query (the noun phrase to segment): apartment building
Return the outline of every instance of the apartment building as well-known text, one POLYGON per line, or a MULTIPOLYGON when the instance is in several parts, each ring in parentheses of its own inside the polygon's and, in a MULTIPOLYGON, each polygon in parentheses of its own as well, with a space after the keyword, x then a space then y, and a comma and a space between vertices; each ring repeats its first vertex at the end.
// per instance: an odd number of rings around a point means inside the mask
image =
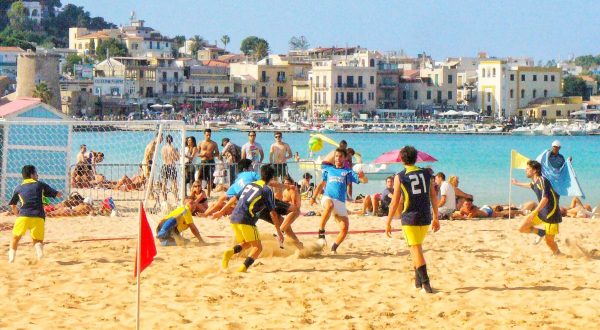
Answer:
POLYGON ((400 94, 399 101, 401 109, 413 109, 418 110, 433 109, 433 107, 450 108, 455 108, 457 104, 457 70, 455 64, 445 64, 439 66, 422 68, 418 70, 404 70, 400 79, 400 94))
POLYGON ((525 115, 523 109, 538 98, 548 98, 561 96, 562 69, 558 68, 551 68, 528 66, 513 66, 504 60, 484 60, 479 63, 478 70, 478 85, 480 109, 484 115, 505 118, 516 115, 521 116, 525 115))
POLYGON ((231 101, 235 98, 234 89, 234 81, 230 79, 230 75, 229 64, 224 62, 213 60, 207 60, 200 63, 189 68, 190 71, 189 78, 186 82, 186 90, 188 98, 193 98, 204 101, 215 101, 216 98, 220 101, 231 101))
POLYGON ((292 78, 294 74, 294 67, 288 63, 287 57, 282 55, 271 55, 255 63, 242 62, 230 64, 230 76, 239 78, 245 76, 249 76, 257 80, 256 91, 256 102, 258 107, 283 107, 292 100, 292 95, 293 89, 292 82, 292 78))

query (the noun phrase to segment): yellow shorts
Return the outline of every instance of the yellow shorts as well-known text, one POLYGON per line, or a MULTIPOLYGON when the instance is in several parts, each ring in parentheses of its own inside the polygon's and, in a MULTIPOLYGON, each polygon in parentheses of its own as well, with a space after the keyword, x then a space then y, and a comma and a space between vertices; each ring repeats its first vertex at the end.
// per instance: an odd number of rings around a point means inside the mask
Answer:
POLYGON ((259 241, 260 239, 259 233, 256 226, 254 226, 243 224, 232 224, 231 225, 234 232, 235 239, 237 243, 250 242, 255 241, 259 241))
POLYGON ((402 226, 402 230, 404 234, 406 241, 409 246, 422 245, 429 228, 429 224, 424 226, 402 226))
POLYGON ((557 235, 559 232, 559 223, 555 223, 555 224, 545 222, 536 215, 534 219, 533 220, 533 225, 539 225, 543 223, 545 228, 544 228, 547 235, 557 235))
POLYGON ((45 220, 41 218, 37 217, 31 217, 21 216, 16 219, 14 227, 12 232, 13 236, 17 236, 22 237, 28 229, 33 240, 37 240, 44 241, 45 225, 45 220))

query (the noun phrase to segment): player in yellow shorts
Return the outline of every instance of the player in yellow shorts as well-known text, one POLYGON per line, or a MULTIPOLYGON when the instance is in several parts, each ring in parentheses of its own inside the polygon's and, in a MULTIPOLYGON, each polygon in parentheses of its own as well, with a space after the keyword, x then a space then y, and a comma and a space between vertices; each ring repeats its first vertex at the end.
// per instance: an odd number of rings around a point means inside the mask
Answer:
POLYGON ((548 179, 542 176, 541 171, 541 164, 534 160, 530 160, 527 164, 525 171, 527 177, 533 180, 529 183, 518 182, 516 179, 512 179, 512 184, 518 186, 526 188, 531 188, 536 194, 538 201, 537 207, 528 215, 524 219, 519 229, 520 233, 528 233, 537 234, 535 244, 539 243, 543 237, 547 245, 551 250, 554 255, 559 255, 560 251, 555 241, 555 237, 559 232, 559 225, 562 221, 562 218, 559 207, 559 196, 554 190, 548 179), (544 229, 537 228, 534 226, 544 224, 544 229))
POLYGON ((55 190, 45 183, 38 181, 38 175, 36 169, 33 165, 27 165, 22 168, 22 174, 23 180, 22 184, 16 187, 9 203, 12 209, 13 214, 18 215, 12 232, 13 236, 9 250, 9 263, 14 262, 19 241, 24 234, 29 230, 34 244, 38 260, 43 257, 43 244, 45 229, 45 212, 43 206, 43 198, 47 197, 51 198, 62 197, 62 193, 55 190), (16 209, 19 202, 21 205, 20 209, 16 209))
POLYGON ((411 146, 405 146, 400 153, 405 169, 396 175, 394 181, 394 191, 389 210, 386 229, 387 236, 391 237, 392 228, 391 222, 399 207, 403 204, 401 215, 402 229, 412 257, 415 274, 415 287, 427 293, 433 293, 430 282, 423 253, 422 245, 430 225, 435 233, 440 227, 438 218, 437 195, 433 188, 432 171, 428 169, 423 169, 414 165, 417 158, 417 150, 411 146))
POLYGON ((245 248, 250 248, 250 253, 238 270, 238 272, 246 272, 258 257, 262 250, 262 246, 256 224, 262 211, 268 211, 275 226, 281 247, 284 239, 280 228, 281 220, 276 210, 275 199, 273 192, 268 185, 274 176, 275 171, 270 165, 263 165, 261 168, 261 180, 256 181, 247 185, 238 193, 236 197, 238 201, 230 219, 236 243, 234 247, 224 252, 222 260, 222 268, 227 269, 231 258, 245 248))

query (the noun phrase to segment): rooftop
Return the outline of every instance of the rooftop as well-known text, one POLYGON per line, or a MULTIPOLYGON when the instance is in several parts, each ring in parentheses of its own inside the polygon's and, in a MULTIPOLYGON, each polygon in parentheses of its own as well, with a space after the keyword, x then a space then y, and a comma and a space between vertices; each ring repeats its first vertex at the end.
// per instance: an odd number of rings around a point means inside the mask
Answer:
POLYGON ((9 115, 30 107, 41 103, 41 100, 37 98, 20 98, 6 104, 0 106, 0 117, 5 117, 9 115))
POLYGON ((19 47, 5 46, 0 46, 0 52, 24 52, 24 50, 19 47))

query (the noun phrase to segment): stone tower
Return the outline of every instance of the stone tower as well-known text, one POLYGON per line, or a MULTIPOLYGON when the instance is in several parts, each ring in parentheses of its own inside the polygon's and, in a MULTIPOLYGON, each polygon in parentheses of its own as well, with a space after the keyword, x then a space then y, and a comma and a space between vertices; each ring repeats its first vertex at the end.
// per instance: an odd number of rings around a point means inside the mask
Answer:
POLYGON ((60 55, 47 52, 39 52, 37 53, 30 51, 19 55, 17 61, 17 82, 16 97, 33 97, 33 93, 37 84, 45 82, 52 95, 49 104, 60 111, 61 107, 61 103, 59 81, 59 61, 60 55))

